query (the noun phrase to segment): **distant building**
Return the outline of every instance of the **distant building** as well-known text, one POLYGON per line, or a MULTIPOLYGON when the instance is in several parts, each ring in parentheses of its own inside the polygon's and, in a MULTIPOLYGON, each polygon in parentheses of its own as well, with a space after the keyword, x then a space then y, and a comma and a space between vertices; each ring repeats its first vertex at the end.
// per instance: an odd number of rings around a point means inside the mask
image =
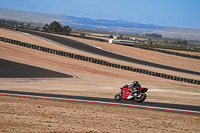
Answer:
POLYGON ((119 36, 117 31, 117 35, 113 35, 113 39, 122 39, 124 37, 121 35, 119 36))
POLYGON ((127 44, 132 45, 136 42, 135 41, 123 40, 111 39, 110 38, 108 42, 110 43, 121 44, 127 44))
POLYGON ((117 35, 113 35, 113 39, 119 39, 119 36, 117 35))
POLYGON ((135 41, 137 39, 135 37, 131 39, 135 41))

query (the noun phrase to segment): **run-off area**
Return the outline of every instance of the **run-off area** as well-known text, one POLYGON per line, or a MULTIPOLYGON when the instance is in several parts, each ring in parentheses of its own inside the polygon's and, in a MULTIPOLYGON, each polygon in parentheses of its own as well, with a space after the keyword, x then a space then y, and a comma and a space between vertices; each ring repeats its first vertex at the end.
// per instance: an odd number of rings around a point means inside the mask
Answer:
POLYGON ((75 76, 65 74, 50 70, 34 66, 32 66, 20 63, 7 60, 3 59, 0 58, 0 78, 72 78, 75 76))

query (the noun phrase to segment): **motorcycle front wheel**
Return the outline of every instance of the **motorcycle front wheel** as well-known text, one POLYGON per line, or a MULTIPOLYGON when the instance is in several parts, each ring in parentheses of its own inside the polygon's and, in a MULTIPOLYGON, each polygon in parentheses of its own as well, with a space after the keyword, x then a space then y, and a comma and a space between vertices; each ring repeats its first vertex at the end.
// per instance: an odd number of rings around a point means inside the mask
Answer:
POLYGON ((117 93, 114 98, 115 101, 120 101, 122 98, 122 94, 121 93, 117 93))
POLYGON ((135 96, 134 100, 137 102, 143 102, 146 98, 147 97, 145 93, 140 93, 136 96, 135 96))

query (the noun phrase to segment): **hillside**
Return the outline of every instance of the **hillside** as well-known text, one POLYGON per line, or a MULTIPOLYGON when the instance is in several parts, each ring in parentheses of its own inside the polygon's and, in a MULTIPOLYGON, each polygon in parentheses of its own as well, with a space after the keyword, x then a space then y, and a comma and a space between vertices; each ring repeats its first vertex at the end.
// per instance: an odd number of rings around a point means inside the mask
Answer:
POLYGON ((43 24, 52 22, 54 20, 58 21, 63 25, 67 25, 73 28, 78 28, 95 30, 110 31, 114 32, 135 33, 143 34, 148 33, 158 33, 163 35, 163 37, 178 38, 188 39, 193 40, 200 40, 200 29, 181 28, 175 27, 166 27, 157 25, 149 24, 144 24, 131 22, 120 20, 114 20, 98 19, 96 20, 88 18, 80 18, 72 16, 53 14, 40 13, 32 12, 28 12, 15 10, 7 9, 0 8, 0 19, 7 19, 20 21, 29 22, 34 22, 39 23, 37 22, 43 23, 43 24))

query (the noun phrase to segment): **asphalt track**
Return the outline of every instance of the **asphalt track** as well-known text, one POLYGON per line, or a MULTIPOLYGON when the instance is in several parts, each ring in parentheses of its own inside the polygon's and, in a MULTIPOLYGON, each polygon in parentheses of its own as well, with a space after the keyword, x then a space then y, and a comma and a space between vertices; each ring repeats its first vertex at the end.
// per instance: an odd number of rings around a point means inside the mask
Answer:
POLYGON ((3 59, 0 58, 0 78, 72 78, 73 76, 61 73, 46 69, 37 67, 24 64, 11 61, 3 59))
POLYGON ((0 90, 0 96, 14 96, 19 97, 30 98, 45 99, 52 100, 69 101, 80 102, 98 104, 111 105, 118 106, 129 107, 146 109, 157 110, 173 112, 185 113, 196 114, 200 115, 200 106, 185 105, 175 104, 164 103, 152 102, 148 102, 144 101, 143 103, 137 103, 133 101, 125 100, 118 101, 114 101, 114 99, 102 98, 91 97, 77 96, 69 95, 51 94, 42 93, 26 92, 16 91, 0 90))
POLYGON ((160 64, 150 62, 129 57, 121 55, 107 51, 100 49, 94 47, 81 42, 70 39, 63 37, 57 36, 52 34, 48 34, 40 32, 33 31, 27 30, 23 30, 19 29, 19 31, 25 32, 31 34, 46 38, 53 41, 57 42, 63 45, 65 45, 69 47, 84 51, 95 54, 116 59, 133 63, 141 64, 142 65, 154 67, 164 69, 175 71, 183 73, 185 73, 197 75, 199 76, 200 74, 200 72, 193 71, 184 69, 177 68, 160 64))

